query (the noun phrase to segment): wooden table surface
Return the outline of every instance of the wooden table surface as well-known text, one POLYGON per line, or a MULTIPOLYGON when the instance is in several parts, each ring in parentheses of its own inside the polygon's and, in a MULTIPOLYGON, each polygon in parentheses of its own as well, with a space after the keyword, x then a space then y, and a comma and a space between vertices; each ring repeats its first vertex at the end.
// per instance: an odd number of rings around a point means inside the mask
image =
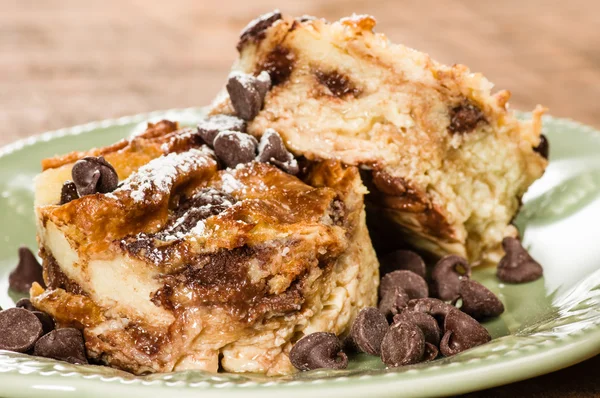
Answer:
MULTIPOLYGON (((236 55, 235 45, 239 31, 254 16, 275 8, 297 15, 310 14, 335 19, 355 12, 373 14, 379 21, 377 30, 385 33, 393 40, 429 53, 444 63, 463 63, 484 74, 499 87, 513 92, 511 107, 530 111, 538 102, 548 107, 553 115, 567 117, 600 127, 600 4, 598 0, 412 0, 358 0, 250 1, 230 0, 210 1, 188 0, 153 1, 143 0, 43 0, 0 0, 0 144, 44 131, 91 121, 160 109, 206 105, 221 86, 236 55)), ((600 397, 600 382, 597 377, 600 356, 576 366, 535 379, 468 395, 474 397, 600 397)))

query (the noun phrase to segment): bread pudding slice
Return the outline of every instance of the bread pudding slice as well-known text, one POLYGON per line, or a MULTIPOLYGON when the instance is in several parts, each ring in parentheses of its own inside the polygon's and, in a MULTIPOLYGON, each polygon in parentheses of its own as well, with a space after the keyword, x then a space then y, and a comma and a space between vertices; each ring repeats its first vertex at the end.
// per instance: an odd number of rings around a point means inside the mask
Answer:
POLYGON ((360 308, 376 304, 379 266, 365 225, 364 189, 357 169, 330 160, 311 164, 299 179, 267 163, 252 162, 223 170, 210 148, 201 145, 196 130, 178 128, 176 124, 164 121, 150 127, 144 134, 105 148, 48 159, 36 183, 36 209, 40 250, 47 290, 35 285, 31 290, 34 306, 52 315, 59 325, 83 329, 88 356, 94 360, 138 374, 196 369, 210 371, 250 372, 271 375, 289 374, 294 371, 287 356, 293 344, 306 334, 322 331, 345 334, 360 308), (110 193, 95 193, 61 204, 60 189, 70 177, 75 160, 101 154, 117 171, 121 183, 110 193))
MULTIPOLYGON (((540 149, 542 107, 534 109, 530 121, 520 122, 508 109, 509 91, 491 93, 492 83, 461 65, 447 66, 437 63, 427 55, 401 45, 393 44, 382 34, 374 33, 375 21, 371 16, 354 16, 331 23, 321 19, 306 17, 296 19, 273 11, 254 21, 244 30, 238 44, 239 58, 233 66, 233 72, 257 75, 264 71, 269 73, 274 86, 266 95, 262 109, 248 124, 248 131, 258 137, 269 127, 278 131, 291 151, 312 160, 334 159, 363 169, 365 181, 372 193, 369 199, 377 213, 397 225, 401 236, 418 246, 439 255, 453 253, 467 257, 473 262, 497 261, 502 253, 501 242, 505 236, 513 236, 518 232, 510 223, 520 207, 520 199, 530 185, 542 175, 547 163, 540 149)), ((212 112, 216 114, 236 114, 226 90, 213 103, 212 112)))

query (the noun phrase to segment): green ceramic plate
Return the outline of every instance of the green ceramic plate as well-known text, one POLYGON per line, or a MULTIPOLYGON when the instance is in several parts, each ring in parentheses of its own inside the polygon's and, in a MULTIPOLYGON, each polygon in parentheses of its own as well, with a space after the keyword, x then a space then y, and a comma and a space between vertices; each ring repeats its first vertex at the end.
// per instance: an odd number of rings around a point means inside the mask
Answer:
MULTIPOLYGON (((387 371, 377 358, 360 355, 352 360, 348 370, 307 372, 294 377, 269 379, 264 377, 190 372, 137 377, 104 367, 79 366, 0 351, 0 396, 7 397, 164 397, 296 397, 375 397, 400 396, 407 397, 448 395, 490 387, 529 378, 568 366, 600 353, 600 245, 596 226, 600 219, 600 132, 570 121, 546 117, 545 132, 551 143, 551 163, 544 177, 533 185, 526 196, 523 210, 517 222, 524 235, 524 243, 545 268, 545 278, 529 284, 514 286, 499 284, 492 269, 477 269, 473 276, 500 296, 506 307, 506 313, 485 325, 495 338, 492 342, 448 359, 387 371)), ((35 246, 32 179, 39 171, 39 159, 61 153, 108 144, 143 129, 146 121, 168 118, 192 125, 202 114, 201 108, 155 113, 99 122, 53 132, 13 144, 0 151, 0 307, 9 308, 17 298, 7 293, 7 275, 16 263, 17 248, 21 245, 35 246)))

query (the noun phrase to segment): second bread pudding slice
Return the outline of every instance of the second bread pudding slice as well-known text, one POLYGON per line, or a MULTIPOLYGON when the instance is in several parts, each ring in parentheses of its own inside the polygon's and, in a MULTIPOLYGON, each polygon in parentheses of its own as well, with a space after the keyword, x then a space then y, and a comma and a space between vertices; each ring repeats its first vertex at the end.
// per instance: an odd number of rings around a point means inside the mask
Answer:
POLYGON ((535 109, 529 122, 520 122, 506 105, 510 94, 504 90, 491 95, 492 84, 481 75, 472 73, 463 65, 447 66, 437 63, 427 55, 401 45, 391 44, 385 36, 372 32, 376 22, 371 16, 355 16, 331 23, 311 17, 294 18, 274 12, 254 20, 243 32, 237 47, 240 54, 225 92, 213 104, 213 113, 237 114, 249 120, 248 131, 260 137, 268 127, 281 134, 290 150, 309 159, 334 159, 363 168, 375 209, 394 222, 413 244, 439 255, 453 253, 468 257, 471 262, 497 262, 502 254, 501 242, 504 237, 516 235, 516 230, 510 223, 520 207, 520 199, 530 185, 541 176, 547 164, 545 144, 540 136, 542 108, 535 109), (262 73, 269 73, 274 86, 266 95, 262 108, 245 104, 239 100, 239 90, 233 80, 243 73, 260 77, 262 73))
MULTIPOLYGON (((224 169, 210 148, 203 146, 196 130, 176 130, 176 125, 167 121, 151 126, 144 134, 106 148, 45 160, 45 171, 38 177, 36 191, 38 234, 47 290, 35 285, 31 292, 34 306, 52 315, 60 326, 72 326, 83 330, 89 357, 136 374, 191 369, 262 373, 270 375, 293 373, 288 354, 292 344, 305 335, 318 330, 343 335, 360 309, 376 303, 379 267, 365 225, 363 198, 365 191, 357 169, 334 162, 315 163, 303 171, 301 179, 289 174, 272 165, 254 161, 224 169), (83 194, 80 186, 69 197, 70 177, 79 175, 73 164, 83 158, 109 173, 112 166, 121 181, 112 192, 83 194)), ((89 173, 101 191, 104 175, 89 173)))

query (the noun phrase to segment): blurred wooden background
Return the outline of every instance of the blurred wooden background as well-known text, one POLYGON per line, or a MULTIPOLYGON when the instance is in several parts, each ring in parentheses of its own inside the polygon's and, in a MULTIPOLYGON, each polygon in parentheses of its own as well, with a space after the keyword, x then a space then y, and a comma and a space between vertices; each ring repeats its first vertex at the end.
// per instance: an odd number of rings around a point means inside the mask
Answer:
MULTIPOLYGON (((567 117, 600 127, 600 0, 369 0, 342 0, 252 1, 230 0, 211 1, 191 0, 152 1, 148 0, 0 0, 0 144, 44 131, 96 120, 167 108, 206 105, 221 86, 236 55, 235 46, 240 29, 251 19, 261 13, 276 8, 291 14, 309 14, 334 19, 356 12, 374 14, 379 21, 377 31, 386 33, 391 39, 429 53, 444 63, 464 63, 474 71, 483 72, 497 87, 512 90, 511 107, 528 110, 539 102, 549 107, 553 115, 567 117)), ((600 384, 596 374, 600 361, 599 357, 569 369, 529 381, 470 395, 474 397, 600 397, 600 384)))

